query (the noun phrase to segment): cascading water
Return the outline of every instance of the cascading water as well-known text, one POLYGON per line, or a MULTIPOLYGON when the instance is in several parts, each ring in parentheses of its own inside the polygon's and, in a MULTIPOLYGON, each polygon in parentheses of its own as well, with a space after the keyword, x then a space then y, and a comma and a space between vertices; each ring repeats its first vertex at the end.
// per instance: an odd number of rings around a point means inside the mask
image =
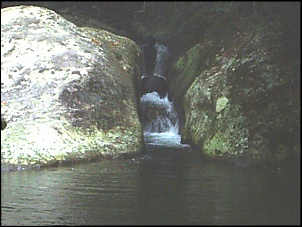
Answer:
POLYGON ((156 76, 160 77, 164 77, 164 71, 166 67, 166 65, 168 58, 168 48, 162 44, 156 43, 154 47, 155 48, 157 53, 156 58, 156 62, 153 75, 156 76))
MULTIPOLYGON (((177 114, 171 101, 169 101, 167 94, 164 98, 157 92, 155 87, 154 91, 150 91, 142 96, 140 100, 140 104, 141 120, 144 128, 144 136, 146 145, 158 146, 177 147, 185 147, 190 146, 187 144, 181 144, 181 137, 179 134, 179 122, 177 114)), ((156 43, 154 47, 156 51, 155 67, 154 68, 153 75, 146 75, 152 77, 158 77, 164 79, 163 82, 167 82, 165 80, 164 71, 166 66, 168 55, 168 48, 160 43, 156 43)), ((142 79, 147 76, 143 74, 142 79)))

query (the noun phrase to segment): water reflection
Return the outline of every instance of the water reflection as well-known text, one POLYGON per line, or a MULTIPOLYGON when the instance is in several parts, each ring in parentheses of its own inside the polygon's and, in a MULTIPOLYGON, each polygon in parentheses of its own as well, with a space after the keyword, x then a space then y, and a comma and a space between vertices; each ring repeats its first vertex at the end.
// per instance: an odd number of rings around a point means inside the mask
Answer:
POLYGON ((29 171, 6 173, 1 174, 1 225, 8 225, 131 225, 148 224, 207 225, 300 224, 300 171, 274 168, 252 168, 247 169, 225 164, 208 162, 195 157, 193 152, 183 149, 175 149, 163 150, 157 148, 150 151, 148 158, 136 160, 105 160, 91 164, 86 164, 65 168, 59 168, 52 170, 29 171))
POLYGON ((180 155, 168 155, 159 157, 154 153, 153 159, 149 160, 143 164, 140 170, 139 191, 139 205, 142 210, 143 219, 142 217, 143 224, 186 224, 187 220, 187 207, 184 200, 184 185, 186 174, 185 176, 186 167, 188 160, 182 160, 180 155))

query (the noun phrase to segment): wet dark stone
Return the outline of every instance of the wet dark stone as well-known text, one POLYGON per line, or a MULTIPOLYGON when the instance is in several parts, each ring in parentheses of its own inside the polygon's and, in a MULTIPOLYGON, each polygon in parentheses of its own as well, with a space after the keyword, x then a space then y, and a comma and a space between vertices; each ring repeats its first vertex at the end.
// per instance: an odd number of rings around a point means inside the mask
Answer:
POLYGON ((5 119, 1 117, 1 130, 3 130, 7 127, 7 123, 5 119))
POLYGON ((142 78, 141 81, 143 89, 142 95, 146 93, 149 93, 154 91, 158 92, 161 98, 165 97, 167 95, 168 89, 168 83, 164 77, 154 76, 149 76, 142 78))

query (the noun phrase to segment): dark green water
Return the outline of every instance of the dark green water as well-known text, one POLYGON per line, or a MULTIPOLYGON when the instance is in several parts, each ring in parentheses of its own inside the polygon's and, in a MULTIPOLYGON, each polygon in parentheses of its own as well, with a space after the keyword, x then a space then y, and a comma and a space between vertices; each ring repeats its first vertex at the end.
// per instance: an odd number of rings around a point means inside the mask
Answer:
POLYGON ((273 167, 259 168, 243 168, 227 164, 217 163, 202 160, 187 148, 162 148, 149 150, 143 159, 127 160, 104 160, 91 164, 82 164, 71 167, 31 171, 9 172, 1 173, 1 225, 125 225, 154 224, 163 225, 167 224, 186 225, 279 225, 300 224, 300 168, 280 168, 273 167))

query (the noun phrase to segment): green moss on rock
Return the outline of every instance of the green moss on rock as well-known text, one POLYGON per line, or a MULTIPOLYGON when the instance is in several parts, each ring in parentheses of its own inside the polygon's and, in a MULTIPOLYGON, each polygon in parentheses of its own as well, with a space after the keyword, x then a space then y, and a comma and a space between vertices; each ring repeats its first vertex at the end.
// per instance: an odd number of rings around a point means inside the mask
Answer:
POLYGON ((182 137, 184 141, 189 142, 207 156, 216 157, 223 157, 228 160, 236 161, 239 156, 248 163, 264 163, 268 162, 275 163, 286 159, 295 153, 295 146, 300 143, 298 126, 300 122, 298 115, 299 98, 293 94, 298 94, 298 86, 294 86, 294 81, 299 81, 299 70, 295 63, 297 59, 293 54, 291 58, 282 59, 287 55, 278 55, 272 46, 274 45, 282 54, 287 48, 278 37, 283 32, 279 23, 275 21, 270 24, 263 20, 255 20, 252 16, 248 18, 239 18, 226 13, 222 17, 214 20, 212 25, 207 30, 207 34, 202 41, 193 48, 189 49, 173 66, 171 71, 174 81, 171 89, 176 101, 183 104, 184 129, 182 137))
POLYGON ((220 113, 227 105, 229 103, 229 99, 226 97, 222 96, 221 98, 220 96, 216 102, 216 113, 220 113))
POLYGON ((1 31, 5 30, 2 39, 6 55, 1 56, 3 72, 2 76, 1 103, 5 103, 2 118, 7 121, 7 127, 1 131, 1 164, 30 165, 53 165, 57 163, 84 160, 107 156, 118 158, 126 154, 134 154, 142 151, 144 144, 142 128, 138 116, 141 52, 136 43, 131 40, 100 29, 78 27, 49 9, 32 6, 19 6, 1 9, 1 14, 7 20, 1 21, 1 31), (14 34, 22 34, 22 39, 10 39, 14 34), (20 56, 27 61, 20 60, 20 56), (28 45, 28 48, 21 48, 28 45))

